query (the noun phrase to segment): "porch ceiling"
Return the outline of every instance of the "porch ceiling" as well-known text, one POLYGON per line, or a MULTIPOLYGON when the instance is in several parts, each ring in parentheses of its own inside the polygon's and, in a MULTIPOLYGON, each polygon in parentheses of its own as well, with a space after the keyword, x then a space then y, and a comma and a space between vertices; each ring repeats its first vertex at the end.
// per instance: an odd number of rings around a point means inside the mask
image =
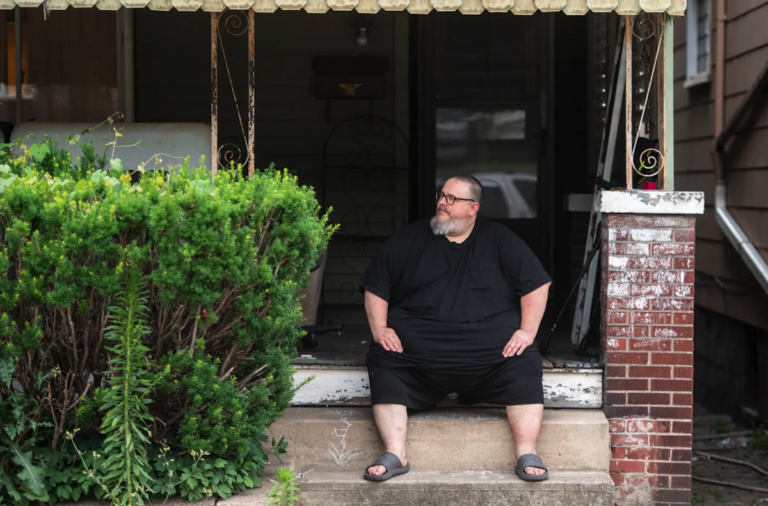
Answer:
MULTIPOLYGON (((324 13, 330 10, 349 11, 371 14, 381 11, 407 11, 412 14, 427 14, 432 11, 459 11, 464 14, 480 14, 486 10, 493 12, 511 12, 521 15, 531 15, 537 11, 548 12, 562 11, 569 15, 583 15, 590 11, 597 12, 616 12, 621 15, 635 15, 642 12, 667 13, 673 16, 683 16, 686 6, 686 0, 48 0, 48 7, 52 10, 63 10, 70 7, 81 8, 95 7, 101 10, 117 10, 122 7, 131 8, 146 8, 158 11, 169 11, 174 8, 180 11, 195 11, 201 9, 208 12, 221 12, 227 9, 240 10, 252 9, 260 13, 270 13, 278 10, 304 10, 310 13, 324 13)), ((11 9, 17 6, 34 8, 42 5, 43 0, 0 0, 0 9, 11 9)))

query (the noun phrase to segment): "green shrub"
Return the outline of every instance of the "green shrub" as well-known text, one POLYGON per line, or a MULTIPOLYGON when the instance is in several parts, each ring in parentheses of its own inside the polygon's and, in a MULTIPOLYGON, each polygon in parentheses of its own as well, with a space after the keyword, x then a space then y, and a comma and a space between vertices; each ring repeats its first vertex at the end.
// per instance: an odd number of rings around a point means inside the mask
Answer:
MULTIPOLYGON (((48 458, 73 463, 80 457, 63 449, 62 436, 78 428, 88 450, 98 454, 105 435, 101 430, 105 413, 100 408, 111 401, 108 392, 118 370, 115 350, 107 347, 115 303, 123 295, 127 269, 134 269, 146 282, 146 329, 140 337, 146 373, 154 378, 141 409, 146 409, 148 469, 156 468, 157 448, 170 447, 175 454, 196 451, 234 464, 251 483, 265 460, 254 447, 267 427, 283 413, 294 393, 291 364, 302 318, 295 291, 307 283, 309 272, 333 230, 319 211, 312 189, 298 186, 296 178, 270 168, 245 179, 237 171, 220 172, 214 182, 207 171, 184 166, 145 174, 133 186, 127 173, 103 170, 107 161, 85 145, 82 158, 74 163, 50 141, 21 150, 24 155, 13 160, 7 150, 0 152, 0 377, 13 377, 2 389, 1 408, 15 402, 23 428, 5 440, 29 451, 47 446, 48 458)), ((18 464, 4 458, 0 472, 17 474, 18 464)), ((14 424, 0 413, 1 432, 14 424)), ((188 497, 199 493, 200 486, 188 486, 188 497)), ((223 487, 219 495, 235 492, 239 487, 223 487)), ((88 464, 102 466, 109 454, 88 464)), ((210 472, 201 460, 199 473, 210 472)), ((5 493, 0 479, 0 503, 5 493)))

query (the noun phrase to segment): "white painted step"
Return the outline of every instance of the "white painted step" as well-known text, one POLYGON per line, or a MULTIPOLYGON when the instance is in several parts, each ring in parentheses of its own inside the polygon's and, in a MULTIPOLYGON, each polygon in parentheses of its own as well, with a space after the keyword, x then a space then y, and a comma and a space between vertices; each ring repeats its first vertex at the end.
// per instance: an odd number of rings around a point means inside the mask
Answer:
MULTIPOLYGON (((537 483, 526 483, 513 474, 482 471, 425 471, 414 469, 409 473, 381 483, 368 482, 362 479, 362 473, 357 471, 297 471, 301 474, 300 485, 300 496, 302 506, 509 506, 611 506, 613 502, 613 483, 607 472, 551 472, 549 480, 537 483)), ((247 492, 223 501, 218 501, 218 506, 263 506, 267 504, 265 488, 247 492)))
MULTIPOLYGON (((414 415, 409 418, 407 440, 408 459, 415 471, 474 471, 513 472, 515 463, 514 442, 504 409, 440 408, 414 415)), ((270 436, 288 441, 288 454, 298 470, 312 469, 316 472, 346 470, 361 472, 384 451, 370 408, 332 408, 300 407, 289 409, 269 430, 270 436)), ((551 471, 589 471, 608 472, 610 457, 608 422, 601 410, 545 410, 537 451, 551 471)))
MULTIPOLYGON (((342 366, 318 366, 295 365, 294 383, 298 385, 314 375, 312 380, 297 392, 292 402, 294 406, 370 406, 370 391, 368 373, 366 367, 342 366)), ((544 369, 543 379, 545 407, 554 408, 598 409, 602 407, 603 385, 603 369, 561 369, 544 369)))

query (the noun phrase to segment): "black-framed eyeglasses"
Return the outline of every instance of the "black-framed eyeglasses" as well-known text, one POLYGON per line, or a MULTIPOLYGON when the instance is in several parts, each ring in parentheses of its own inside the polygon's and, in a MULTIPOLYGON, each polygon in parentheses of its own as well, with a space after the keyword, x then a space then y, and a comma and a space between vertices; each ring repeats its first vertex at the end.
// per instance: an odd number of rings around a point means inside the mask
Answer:
POLYGON ((462 198, 456 197, 452 195, 447 195, 440 191, 436 192, 436 199, 439 203, 444 197, 447 204, 450 205, 454 205, 456 201, 464 201, 475 202, 475 200, 473 199, 462 198))

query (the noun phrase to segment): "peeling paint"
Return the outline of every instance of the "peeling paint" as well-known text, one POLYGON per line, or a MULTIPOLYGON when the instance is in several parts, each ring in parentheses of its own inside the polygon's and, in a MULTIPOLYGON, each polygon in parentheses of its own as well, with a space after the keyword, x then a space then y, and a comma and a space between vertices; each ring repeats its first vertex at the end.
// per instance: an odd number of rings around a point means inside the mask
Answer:
POLYGON ((677 215, 704 214, 704 192, 680 192, 652 190, 654 191, 632 190, 630 191, 601 191, 600 196, 600 209, 601 213, 624 214, 666 214, 677 215))

